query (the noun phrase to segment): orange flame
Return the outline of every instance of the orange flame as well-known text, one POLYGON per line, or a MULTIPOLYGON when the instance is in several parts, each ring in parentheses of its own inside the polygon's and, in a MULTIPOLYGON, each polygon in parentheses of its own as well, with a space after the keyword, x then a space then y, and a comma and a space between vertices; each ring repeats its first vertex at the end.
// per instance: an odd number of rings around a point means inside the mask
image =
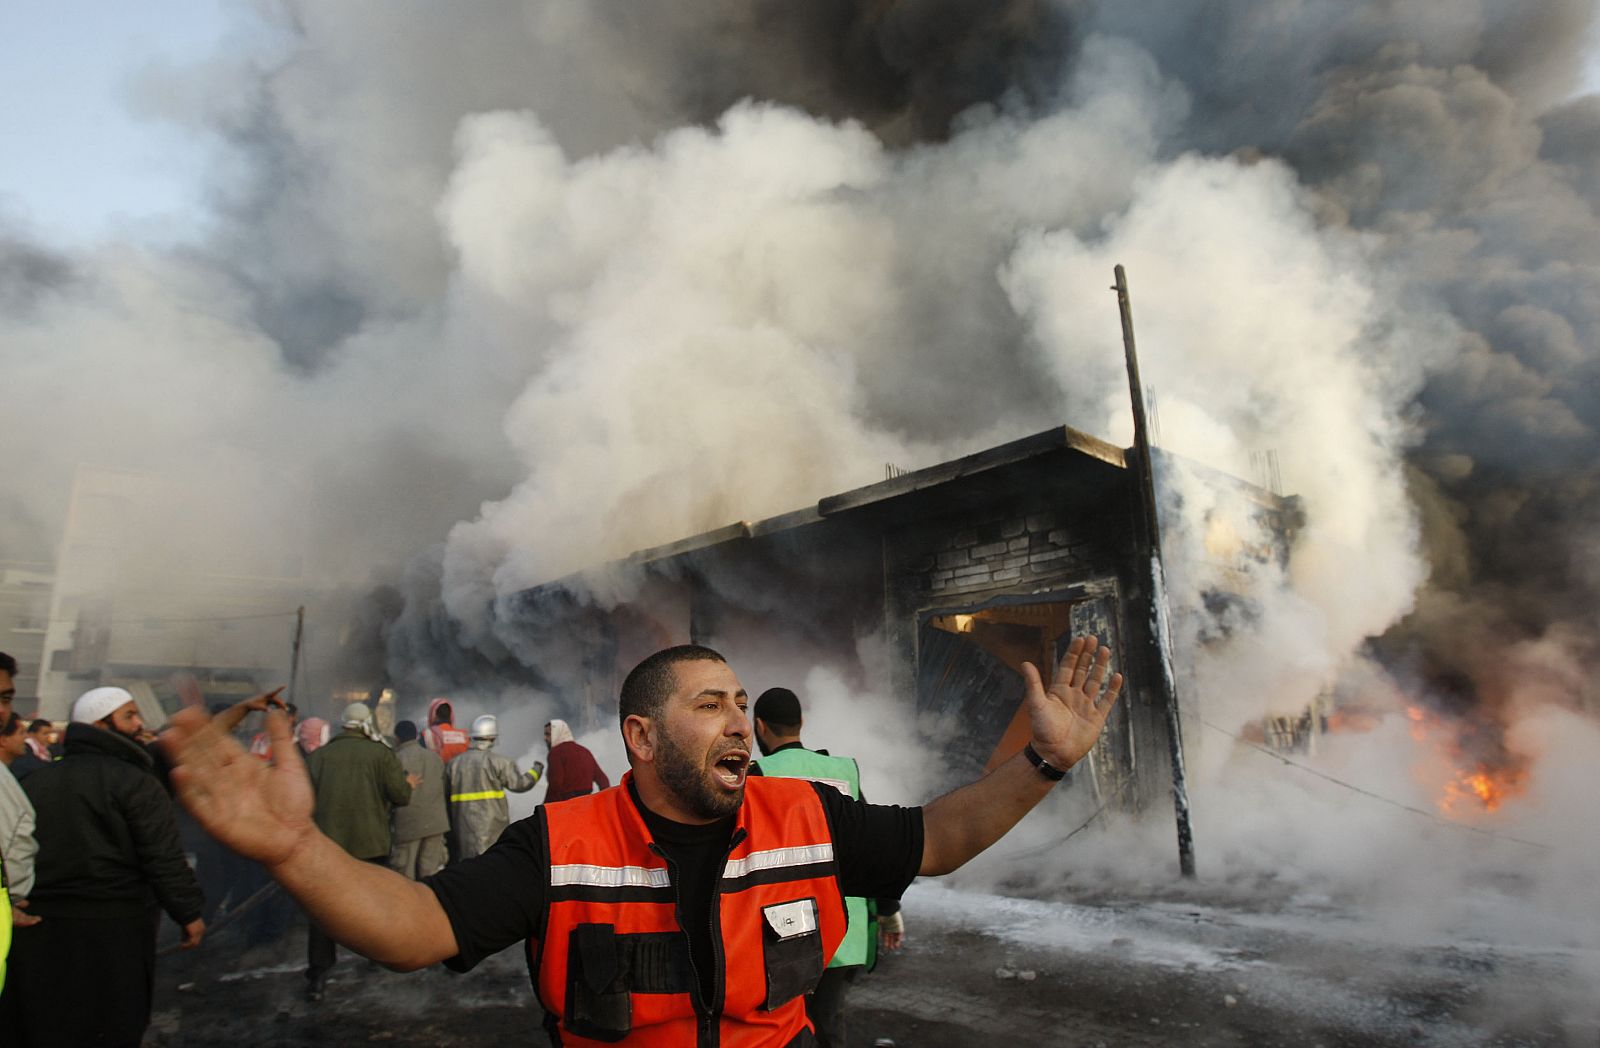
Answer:
POLYGON ((1427 744, 1448 764, 1450 771, 1435 802, 1441 813, 1453 816, 1463 815, 1471 811, 1492 812, 1524 788, 1527 777, 1526 762, 1514 754, 1503 754, 1504 759, 1492 761, 1474 759, 1465 752, 1462 725, 1418 706, 1408 706, 1405 710, 1412 739, 1420 744, 1427 744))
POLYGON ((1327 714, 1323 724, 1329 733, 1364 733, 1374 731, 1380 727, 1384 719, 1385 713, 1377 708, 1348 704, 1336 708, 1327 714))
POLYGON ((1462 775, 1461 780, 1444 784, 1444 793, 1438 802, 1441 812, 1454 815, 1464 807, 1470 809, 1474 804, 1486 812, 1496 811, 1506 799, 1520 792, 1525 783, 1526 772, 1518 767, 1490 769, 1480 767, 1475 773, 1462 775))
MULTIPOLYGON (((1425 775, 1430 785, 1444 779, 1435 802, 1441 814, 1458 817, 1474 812, 1491 813, 1525 789, 1529 775, 1528 758, 1493 740, 1485 747, 1482 738, 1500 739, 1499 733, 1482 723, 1452 719, 1418 704, 1403 707, 1409 736, 1429 758, 1416 774, 1425 775)), ((1384 716, 1377 708, 1351 703, 1332 711, 1324 722, 1329 732, 1366 732, 1378 727, 1384 716)))

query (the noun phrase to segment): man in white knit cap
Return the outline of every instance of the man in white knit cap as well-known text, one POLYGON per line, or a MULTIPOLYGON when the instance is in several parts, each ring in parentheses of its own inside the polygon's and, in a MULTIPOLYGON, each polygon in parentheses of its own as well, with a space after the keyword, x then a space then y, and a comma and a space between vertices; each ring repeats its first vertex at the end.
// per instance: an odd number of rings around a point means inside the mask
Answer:
POLYGON ((84 693, 73 705, 71 719, 73 723, 92 724, 114 732, 136 742, 146 726, 133 695, 123 688, 106 686, 93 689, 84 693))
POLYGON ((74 703, 62 759, 29 775, 22 785, 37 814, 37 854, 30 909, 42 919, 37 926, 17 929, 3 1011, 10 1017, 5 1044, 29 1048, 66 1044, 138 1044, 149 1022, 154 990, 155 948, 152 897, 183 930, 183 947, 199 945, 204 933, 202 892, 185 859, 172 803, 155 774, 151 755, 136 739, 144 724, 131 695, 121 688, 105 687, 89 690, 74 703), (94 958, 94 1007, 86 1007, 81 983, 86 958, 94 958))

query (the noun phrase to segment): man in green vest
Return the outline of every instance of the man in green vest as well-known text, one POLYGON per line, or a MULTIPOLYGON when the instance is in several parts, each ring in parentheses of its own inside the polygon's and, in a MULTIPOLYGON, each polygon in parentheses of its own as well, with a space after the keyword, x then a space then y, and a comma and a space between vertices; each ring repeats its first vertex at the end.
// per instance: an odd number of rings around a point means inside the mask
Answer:
MULTIPOLYGON (((763 755, 755 766, 761 775, 801 778, 824 784, 854 799, 861 799, 859 767, 854 759, 829 755, 826 750, 809 750, 801 744, 802 712, 798 697, 786 688, 770 688, 757 698, 753 711, 754 727, 758 745, 763 755)), ((848 931, 813 993, 807 997, 807 1009, 823 1048, 844 1048, 846 1041, 845 995, 851 981, 862 971, 875 967, 880 911, 894 926, 885 943, 898 945, 901 929, 898 899, 870 901, 860 897, 846 897, 848 931)))

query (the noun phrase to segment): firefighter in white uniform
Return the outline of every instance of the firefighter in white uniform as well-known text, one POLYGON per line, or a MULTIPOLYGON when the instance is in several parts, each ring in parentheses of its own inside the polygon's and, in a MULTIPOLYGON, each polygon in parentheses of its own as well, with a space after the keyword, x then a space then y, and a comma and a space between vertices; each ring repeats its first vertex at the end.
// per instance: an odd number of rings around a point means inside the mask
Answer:
POLYGON ((542 776, 543 764, 535 761, 530 771, 519 772, 513 760, 492 751, 498 735, 497 719, 492 715, 483 715, 472 722, 470 749, 446 763, 446 771, 449 788, 449 804, 451 827, 457 859, 468 859, 483 853, 497 841, 510 822, 506 791, 521 793, 532 789, 542 776))

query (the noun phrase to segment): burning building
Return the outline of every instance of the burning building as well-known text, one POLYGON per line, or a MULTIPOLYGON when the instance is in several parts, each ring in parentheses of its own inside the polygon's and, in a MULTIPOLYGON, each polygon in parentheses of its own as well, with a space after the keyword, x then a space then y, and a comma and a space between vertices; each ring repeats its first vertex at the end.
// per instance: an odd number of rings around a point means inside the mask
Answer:
MULTIPOLYGON (((766 520, 746 521, 637 552, 622 562, 524 591, 503 606, 504 631, 520 631, 553 657, 539 661, 552 687, 588 728, 611 723, 622 676, 644 655, 669 644, 691 642, 719 647, 740 667, 763 661, 756 653, 784 647, 808 660, 851 664, 862 636, 882 637, 888 651, 888 688, 916 733, 940 755, 953 782, 966 781, 1017 753, 1028 739, 1020 664, 1054 665, 1072 634, 1093 633, 1112 643, 1127 681, 1125 696, 1078 782, 1102 803, 1134 811, 1168 803, 1172 781, 1168 720, 1152 628, 1156 611, 1147 572, 1152 552, 1136 525, 1140 489, 1125 450, 1069 427, 1058 427, 925 469, 903 472, 890 467, 886 479, 766 520), (628 594, 614 603, 594 599, 598 581, 626 577, 628 594)), ((1231 509, 1267 518, 1281 545, 1266 552, 1219 544, 1217 557, 1285 556, 1299 512, 1296 501, 1218 473, 1208 475, 1231 509)), ((740 669, 753 693, 761 687, 740 669)), ((1239 599, 1219 591, 1219 603, 1239 599)))
MULTIPOLYGON (((1589 828, 1600 702, 1599 549, 1600 100, 1591 63, 1595 0, 1213 0, 1185 6, 1042 0, 996 3, 428 5, 287 2, 234 8, 241 22, 215 56, 140 79, 142 105, 219 151, 201 232, 182 245, 74 246, 0 215, 5 555, 47 562, 78 461, 160 471, 216 447, 248 447, 306 478, 307 578, 387 592, 366 619, 363 695, 393 676, 402 702, 469 686, 500 702, 513 683, 552 697, 592 725, 607 721, 620 667, 659 644, 698 637, 728 649, 753 689, 811 662, 859 663, 861 636, 873 636, 894 701, 956 762, 980 767, 1008 743, 1018 658, 1043 659, 1066 622, 1111 632, 1133 680, 1091 779, 1104 794, 1147 807, 1168 789, 1144 578, 1126 461, 1064 430, 1032 438, 1060 419, 1125 446, 1127 408, 1103 277, 1125 262, 1141 287, 1145 375, 1162 393, 1163 448, 1240 476, 1256 449, 1277 448, 1296 502, 1210 474, 1166 517, 1177 662, 1200 829, 1218 869, 1334 873, 1392 899, 1396 854, 1413 853, 1423 903, 1442 898, 1440 871, 1484 867, 1422 847, 1411 818, 1339 795, 1314 810, 1280 761, 1204 759, 1270 716, 1260 742, 1292 750, 1329 719, 1318 768, 1420 808, 1410 727, 1470 768, 1534 754, 1525 794, 1491 814, 1588 849, 1548 882, 1577 913, 1600 864, 1589 828), (864 462, 919 467, 865 488, 864 462), (956 704, 956 680, 984 699, 956 704)), ((133 611, 117 603, 108 650, 155 654, 140 622, 225 611, 133 611)), ((92 647, 95 616, 61 605, 44 654, 92 647)))

